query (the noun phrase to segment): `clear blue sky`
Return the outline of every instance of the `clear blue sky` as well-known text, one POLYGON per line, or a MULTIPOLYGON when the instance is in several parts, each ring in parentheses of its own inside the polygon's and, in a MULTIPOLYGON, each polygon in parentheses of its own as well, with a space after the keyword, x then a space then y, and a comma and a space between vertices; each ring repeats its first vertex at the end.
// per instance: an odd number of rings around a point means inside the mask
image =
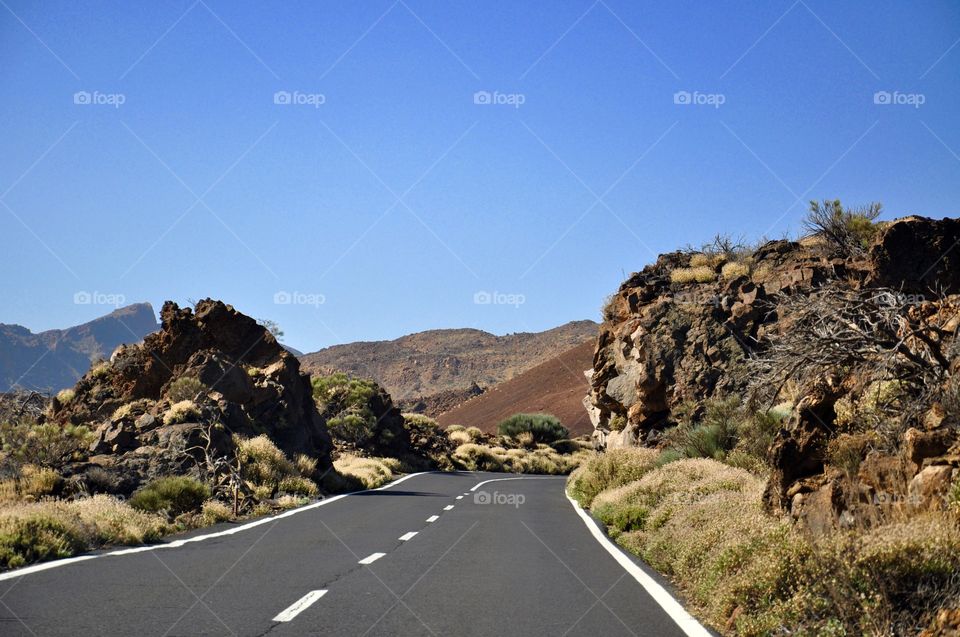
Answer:
POLYGON ((38 330, 83 322, 112 308, 73 302, 77 292, 121 295, 128 302, 221 298, 250 315, 278 320, 292 345, 306 351, 345 341, 382 339, 430 328, 471 326, 499 333, 540 330, 574 319, 598 318, 602 301, 625 277, 662 253, 725 232, 751 239, 797 232, 809 198, 838 197, 849 203, 884 202, 886 218, 914 213, 940 217, 960 212, 960 3, 879 1, 637 2, 623 0, 526 2, 393 0, 301 2, 197 0, 134 3, 1 0, 0 5, 0 232, 3 239, 0 320, 38 330), (495 104, 475 104, 476 91, 497 92, 495 104), (324 303, 274 303, 277 292, 300 293, 293 301, 324 303), (288 91, 299 104, 274 104, 275 92, 288 91), (476 293, 497 291, 496 302, 475 304, 476 293), (874 103, 878 90, 903 103, 874 103), (674 103, 680 90, 702 104, 674 103), (97 104, 73 103, 82 90, 97 104))

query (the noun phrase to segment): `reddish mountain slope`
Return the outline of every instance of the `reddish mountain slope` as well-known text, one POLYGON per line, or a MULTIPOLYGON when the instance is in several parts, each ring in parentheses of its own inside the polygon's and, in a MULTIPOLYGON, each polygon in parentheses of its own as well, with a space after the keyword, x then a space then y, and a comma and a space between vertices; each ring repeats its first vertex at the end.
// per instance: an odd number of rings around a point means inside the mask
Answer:
POLYGON ((438 419, 443 426, 458 424, 465 426, 475 426, 486 432, 495 432, 497 424, 506 417, 519 412, 546 412, 557 416, 573 435, 590 434, 593 429, 582 401, 589 390, 589 384, 583 372, 592 368, 595 340, 591 339, 535 367, 440 415, 438 419))

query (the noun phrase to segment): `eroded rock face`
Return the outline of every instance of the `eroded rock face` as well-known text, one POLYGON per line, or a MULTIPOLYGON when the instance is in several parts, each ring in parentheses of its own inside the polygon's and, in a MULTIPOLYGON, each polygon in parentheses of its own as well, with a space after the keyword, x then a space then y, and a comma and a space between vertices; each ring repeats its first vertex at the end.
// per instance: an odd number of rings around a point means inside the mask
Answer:
POLYGON ((314 403, 308 375, 301 373, 297 358, 280 346, 271 334, 254 320, 219 301, 204 299, 192 310, 167 301, 161 312, 162 326, 158 332, 148 335, 140 345, 120 347, 107 362, 95 367, 77 382, 74 398, 66 405, 54 403, 53 416, 58 422, 89 425, 96 437, 90 451, 105 465, 132 472, 144 479, 171 472, 190 472, 195 464, 185 450, 205 444, 223 452, 230 450, 230 434, 253 436, 265 433, 287 454, 304 453, 318 459, 322 471, 330 466, 331 441, 324 422, 314 403), (194 379, 203 387, 193 398, 196 409, 179 418, 171 418, 171 389, 183 378, 194 379), (212 432, 213 441, 204 440, 202 433, 212 432))
MULTIPOLYGON (((921 316, 940 326, 937 338, 951 343, 958 331, 960 294, 960 220, 910 217, 887 224, 866 253, 842 258, 817 241, 771 241, 755 251, 748 275, 738 276, 735 269, 723 273, 720 263, 705 266, 714 273, 704 282, 672 283, 671 271, 694 266, 691 255, 677 252, 665 255, 623 283, 607 305, 596 348, 590 393, 584 401, 597 427, 594 437, 597 446, 657 445, 662 429, 675 425, 680 412, 697 421, 705 399, 727 396, 743 396, 751 381, 746 361, 748 355, 763 355, 770 338, 790 331, 792 318, 782 299, 830 288, 854 291, 884 288, 910 297, 909 322, 921 316)), ((771 473, 764 500, 771 509, 788 512, 817 532, 863 521, 881 506, 904 511, 912 499, 936 497, 960 467, 960 423, 937 403, 915 418, 914 428, 901 435, 897 451, 871 452, 851 475, 831 466, 826 449, 839 432, 835 404, 858 387, 856 373, 825 369, 822 384, 793 400, 794 410, 767 452, 771 473)), ((951 375, 960 374, 960 356, 936 362, 951 375)))

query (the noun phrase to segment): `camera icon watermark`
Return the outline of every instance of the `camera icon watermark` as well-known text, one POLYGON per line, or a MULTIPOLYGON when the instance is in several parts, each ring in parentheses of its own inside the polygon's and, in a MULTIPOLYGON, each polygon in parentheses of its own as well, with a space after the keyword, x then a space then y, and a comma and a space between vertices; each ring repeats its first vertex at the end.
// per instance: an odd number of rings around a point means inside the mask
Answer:
POLYGON ((481 505, 503 505, 512 506, 518 508, 525 503, 526 499, 525 494, 505 494, 495 491, 491 493, 486 491, 478 491, 474 493, 474 504, 481 505))
POLYGON ((73 94, 73 103, 76 105, 94 105, 99 106, 104 105, 118 108, 124 104, 126 100, 125 94, 121 93, 104 93, 97 91, 90 92, 86 91, 78 91, 73 94))
POLYGON ((683 90, 673 93, 673 99, 674 104, 679 105, 713 106, 714 108, 718 108, 726 102, 726 98, 724 94, 720 93, 704 93, 697 91, 691 92, 683 90))
POLYGON ((95 291, 76 291, 73 296, 73 302, 77 305, 99 305, 110 306, 118 308, 126 304, 126 299, 125 295, 117 293, 106 293, 95 291))
POLYGON ((315 293, 308 293, 296 291, 291 292, 280 290, 273 295, 273 303, 277 305, 306 305, 318 307, 326 302, 326 295, 315 293))
POLYGON ((501 105, 512 106, 517 109, 525 103, 526 99, 525 95, 521 93, 502 93, 498 91, 488 91, 482 90, 473 93, 473 103, 477 105, 501 105))
POLYGON ((525 303, 527 298, 522 294, 513 294, 503 293, 496 291, 476 291, 473 296, 473 302, 477 305, 509 305, 516 308, 525 303))
POLYGON ((292 105, 297 106, 302 105, 311 106, 317 108, 326 103, 326 96, 321 93, 306 93, 298 91, 276 91, 273 96, 273 103, 276 105, 292 105))
POLYGON ((873 103, 877 105, 903 105, 912 106, 917 109, 926 102, 925 94, 919 93, 903 93, 899 91, 876 91, 873 96, 873 103))

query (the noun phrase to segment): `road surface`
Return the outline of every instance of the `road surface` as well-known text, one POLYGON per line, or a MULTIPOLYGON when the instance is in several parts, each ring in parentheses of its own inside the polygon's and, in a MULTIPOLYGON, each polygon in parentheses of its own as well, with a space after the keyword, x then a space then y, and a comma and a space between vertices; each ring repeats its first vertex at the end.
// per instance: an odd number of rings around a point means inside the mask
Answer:
POLYGON ((688 620, 686 634, 677 622, 600 541, 565 495, 563 477, 521 477, 484 473, 429 473, 415 475, 382 489, 354 494, 252 525, 227 524, 175 538, 172 546, 101 555, 38 571, 0 574, 0 635, 120 635, 168 637, 178 635, 494 635, 672 636, 697 633, 703 629, 688 620))

